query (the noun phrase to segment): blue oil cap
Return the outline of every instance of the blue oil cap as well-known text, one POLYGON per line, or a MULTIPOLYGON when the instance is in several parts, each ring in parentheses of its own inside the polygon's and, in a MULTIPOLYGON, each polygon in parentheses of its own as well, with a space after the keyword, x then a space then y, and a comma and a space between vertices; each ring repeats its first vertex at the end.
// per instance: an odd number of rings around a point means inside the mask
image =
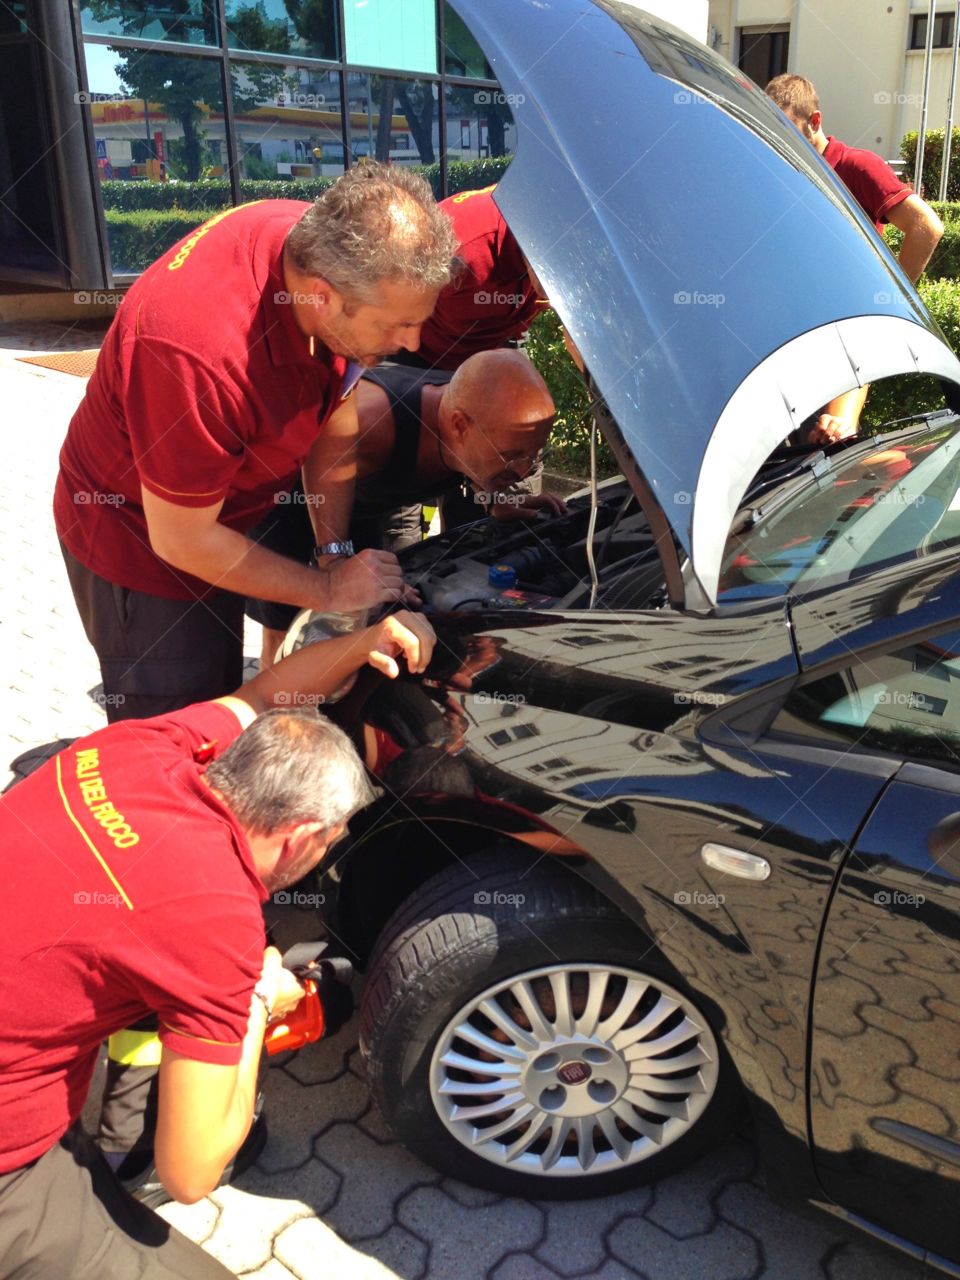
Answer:
POLYGON ((514 587, 517 579, 517 573, 515 568, 508 564, 495 564, 490 567, 488 577, 489 585, 500 590, 506 590, 514 587))

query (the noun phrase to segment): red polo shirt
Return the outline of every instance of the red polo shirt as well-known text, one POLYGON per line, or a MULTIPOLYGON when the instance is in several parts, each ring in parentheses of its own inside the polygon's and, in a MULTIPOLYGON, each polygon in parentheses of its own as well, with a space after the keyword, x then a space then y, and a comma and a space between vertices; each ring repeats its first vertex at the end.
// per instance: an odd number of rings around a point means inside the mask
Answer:
POLYGON ((880 232, 890 209, 914 193, 912 186, 901 181, 887 162, 871 151, 849 146, 830 136, 823 157, 839 176, 880 232))
POLYGON ((140 486, 169 502, 187 507, 210 506, 223 499, 221 522, 244 532, 273 508, 275 493, 289 488, 320 430, 343 397, 347 361, 318 344, 316 357, 297 327, 284 288, 280 256, 286 234, 309 207, 304 201, 268 200, 221 212, 165 253, 131 288, 108 331, 86 394, 68 428, 53 505, 58 535, 76 558, 109 582, 168 598, 185 599, 208 592, 211 587, 161 561, 149 547, 140 486))
POLYGON ((81 1113, 103 1039, 152 1012, 159 1015, 161 1043, 200 1062, 238 1064, 265 943, 260 903, 268 896, 257 874, 246 837, 231 814, 204 785, 193 752, 212 739, 222 751, 241 731, 236 717, 223 706, 205 702, 159 718, 117 723, 75 742, 0 799, 0 842, 4 888, 0 901, 0 1173, 22 1166, 54 1145, 81 1113))
POLYGON ((493 200, 494 185, 481 190, 462 192, 439 203, 452 220, 460 245, 458 253, 467 266, 458 280, 441 291, 435 310, 423 328, 418 355, 433 367, 454 370, 470 355, 499 347, 523 334, 546 303, 538 303, 518 245, 493 200))

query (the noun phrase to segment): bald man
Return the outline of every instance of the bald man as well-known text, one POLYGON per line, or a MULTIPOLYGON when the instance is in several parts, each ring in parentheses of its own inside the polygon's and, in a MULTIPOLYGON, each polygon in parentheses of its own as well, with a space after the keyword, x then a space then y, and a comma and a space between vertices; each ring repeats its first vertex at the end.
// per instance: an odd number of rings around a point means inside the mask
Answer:
MULTIPOLYGON (((542 509, 558 515, 565 509, 561 500, 552 494, 507 494, 508 488, 527 475, 545 444, 553 422, 554 404, 543 378, 525 355, 513 349, 499 349, 472 354, 455 372, 387 365, 364 372, 355 394, 359 425, 356 487, 347 554, 367 546, 396 552, 420 539, 420 530, 395 519, 402 507, 472 488, 476 519, 488 513, 501 520, 534 518, 542 509)), ((251 536, 267 548, 303 562, 311 559, 313 540, 302 489, 278 495, 275 510, 251 536)), ((263 601, 247 600, 247 615, 264 625, 263 666, 269 666, 297 610, 263 601)))

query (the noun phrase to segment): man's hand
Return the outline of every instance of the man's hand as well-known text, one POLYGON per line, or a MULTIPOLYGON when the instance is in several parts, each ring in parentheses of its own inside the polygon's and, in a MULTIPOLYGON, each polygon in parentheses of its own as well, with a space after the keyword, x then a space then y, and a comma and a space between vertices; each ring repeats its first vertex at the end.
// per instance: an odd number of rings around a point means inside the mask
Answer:
POLYGON ((508 521, 520 519, 527 520, 534 519, 542 511, 547 511, 552 517, 567 514, 567 506, 559 496, 548 493, 541 494, 505 495, 510 500, 495 500, 490 511, 491 516, 500 521, 508 521))
POLYGON ((368 650, 367 663, 390 678, 396 678, 401 671, 395 659, 402 654, 411 673, 422 673, 428 667, 436 642, 436 636, 429 622, 423 615, 404 611, 388 616, 367 631, 368 650))
POLYGON ((808 435, 808 442, 814 444, 831 444, 857 435, 859 427, 857 422, 852 422, 830 413, 822 413, 808 435))
MULTIPOLYGON (((313 608, 320 612, 331 611, 356 612, 362 609, 406 599, 411 595, 405 585, 402 570, 396 556, 389 552, 370 549, 366 549, 351 557, 325 556, 318 561, 318 570, 324 580, 323 599, 313 604, 313 608)), ((414 603, 419 597, 414 593, 409 602, 414 603)))
POLYGON ((281 954, 276 947, 267 947, 264 953, 264 964, 261 977, 257 984, 258 989, 262 990, 269 1000, 272 1014, 271 1021, 284 1017, 295 1009, 302 999, 305 993, 304 987, 294 974, 283 968, 281 954))

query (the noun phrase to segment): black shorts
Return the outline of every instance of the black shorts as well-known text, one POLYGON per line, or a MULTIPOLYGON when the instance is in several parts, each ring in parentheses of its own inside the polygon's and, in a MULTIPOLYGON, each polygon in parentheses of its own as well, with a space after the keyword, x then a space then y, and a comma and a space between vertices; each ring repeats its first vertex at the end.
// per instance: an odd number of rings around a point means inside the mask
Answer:
POLYGON ((125 1191, 93 1141, 76 1123, 54 1147, 26 1166, 0 1176, 0 1272, 6 1280, 171 1280, 228 1280, 234 1274, 125 1191))

